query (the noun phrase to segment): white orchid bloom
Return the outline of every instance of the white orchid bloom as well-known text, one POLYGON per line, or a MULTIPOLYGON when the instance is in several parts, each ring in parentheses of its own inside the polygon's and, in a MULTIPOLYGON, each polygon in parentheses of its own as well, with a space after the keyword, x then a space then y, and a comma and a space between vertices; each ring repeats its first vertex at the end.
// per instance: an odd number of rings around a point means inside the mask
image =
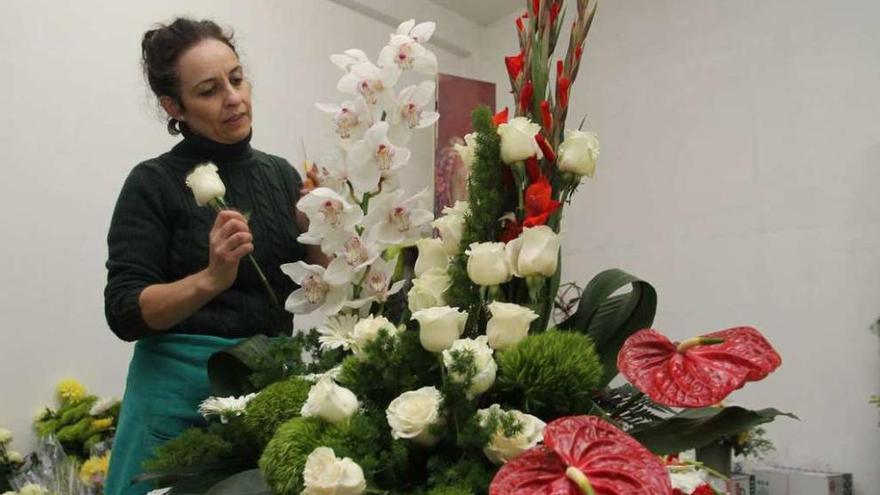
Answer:
POLYGON ((339 314, 327 319, 322 327, 316 328, 319 335, 318 340, 322 350, 335 349, 340 348, 347 351, 354 342, 353 337, 354 326, 359 321, 356 315, 339 314))
POLYGON ((349 49, 340 54, 334 54, 330 56, 330 60, 341 69, 348 72, 352 65, 359 63, 369 62, 369 59, 365 53, 359 49, 349 49))
POLYGON ((350 190, 347 185, 349 170, 347 160, 348 153, 346 145, 347 141, 334 138, 323 146, 323 151, 319 157, 319 162, 316 163, 317 171, 316 183, 317 187, 325 187, 330 189, 347 199, 350 199, 350 190))
POLYGON ((428 75, 437 74, 438 64, 436 55, 422 45, 431 39, 431 37, 437 25, 433 22, 426 22, 415 25, 415 20, 411 19, 400 24, 397 29, 396 33, 391 35, 389 43, 380 52, 378 62, 381 67, 396 67, 402 70, 412 69, 418 72, 428 75))
POLYGON ((308 314, 317 311, 328 316, 337 314, 345 302, 352 297, 352 287, 348 281, 337 279, 327 276, 324 268, 318 265, 310 265, 301 261, 294 263, 289 263, 281 265, 280 269, 301 287, 292 292, 285 303, 285 310, 295 314, 308 314))
POLYGON ((361 275, 365 269, 375 261, 381 254, 378 246, 372 242, 367 242, 357 235, 352 235, 344 244, 342 250, 336 253, 337 257, 331 261, 327 268, 327 276, 336 280, 340 280, 353 281, 361 275))
POLYGON ((368 229, 367 237, 372 241, 384 245, 393 245, 410 246, 415 244, 423 235, 425 229, 433 219, 433 214, 425 209, 418 208, 427 194, 427 188, 409 198, 404 200, 404 191, 399 189, 386 194, 382 194, 375 198, 371 204, 369 212, 365 217, 363 223, 368 229))
POLYGON ((345 94, 358 95, 362 96, 367 104, 372 105, 378 104, 384 109, 389 109, 394 102, 393 87, 396 83, 400 75, 400 70, 394 65, 380 68, 370 62, 361 62, 350 65, 349 72, 340 79, 337 85, 337 90, 345 94))
POLYGON ((403 286, 406 281, 402 280, 391 283, 397 262, 397 257, 389 261, 380 257, 372 264, 363 279, 361 297, 358 299, 346 303, 346 306, 360 309, 372 302, 376 302, 383 303, 392 295, 398 292, 403 286))
POLYGON ((392 140, 397 143, 403 144, 407 142, 410 136, 411 130, 424 128, 432 125, 439 120, 439 113, 434 111, 425 111, 432 103, 435 93, 436 84, 432 81, 424 81, 416 85, 410 86, 402 90, 398 96, 394 108, 389 114, 389 119, 391 126, 389 134, 392 140))
POLYGON ((350 168, 348 178, 357 196, 377 190, 380 180, 393 177, 393 172, 405 165, 411 157, 410 149, 394 146, 387 137, 389 126, 388 122, 380 121, 367 130, 363 139, 353 144, 349 152, 350 168))
POLYGON ((304 244, 320 245, 325 254, 334 254, 343 248, 345 242, 355 233, 355 226, 359 224, 363 217, 363 211, 356 205, 352 205, 338 193, 326 187, 320 187, 312 191, 297 202, 297 208, 309 218, 309 229, 296 239, 304 244))
POLYGON ((374 110, 369 107, 363 97, 359 97, 353 100, 346 101, 341 104, 327 104, 317 103, 316 107, 323 112, 331 114, 334 125, 334 131, 339 138, 346 140, 350 139, 355 140, 360 139, 366 131, 377 119, 374 110))

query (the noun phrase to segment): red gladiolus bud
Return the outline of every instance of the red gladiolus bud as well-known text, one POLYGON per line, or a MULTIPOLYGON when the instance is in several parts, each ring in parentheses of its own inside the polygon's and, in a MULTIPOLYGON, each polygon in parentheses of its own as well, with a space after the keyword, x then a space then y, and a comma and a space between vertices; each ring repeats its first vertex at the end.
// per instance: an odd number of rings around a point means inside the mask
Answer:
POLYGON ((504 123, 508 123, 509 110, 506 106, 504 109, 496 113, 493 117, 493 122, 496 127, 504 123))
POLYGON ((550 9, 549 20, 551 26, 554 24, 560 12, 561 7, 561 3, 553 3, 550 9))
POLYGON ((555 162, 556 158, 555 153, 550 145, 546 140, 543 135, 539 133, 535 135, 535 137, 537 143, 541 149, 544 156, 547 160, 551 162, 555 162))
POLYGON ((540 105, 543 122, 544 127, 548 132, 552 130, 553 122, 549 104, 548 100, 542 100, 540 105))
POLYGON ((558 100, 561 105, 564 108, 568 106, 569 96, 569 91, 571 83, 570 79, 563 77, 558 80, 558 100))
POLYGON ((543 179, 543 176, 539 167, 537 158, 534 156, 527 158, 525 162, 526 170, 530 183, 534 183, 539 181, 543 179))
POLYGON ((534 91, 534 87, 531 79, 523 85, 519 97, 519 102, 520 106, 524 109, 528 108, 532 98, 534 91))
POLYGON ((533 11, 536 15, 539 12, 540 8, 541 0, 533 0, 533 11))
POLYGON ((583 46, 578 46, 575 51, 575 56, 577 60, 580 60, 583 53, 583 46))
POLYGON ((562 60, 557 60, 556 69, 557 80, 562 77, 563 72, 564 68, 564 64, 562 60))
POLYGON ((518 54, 513 56, 505 56, 505 62, 508 73, 511 79, 515 81, 520 74, 522 73, 524 61, 524 54, 522 51, 518 54))
POLYGON ((515 221, 508 221, 510 220, 504 222, 503 230, 500 235, 500 241, 506 243, 511 241, 517 238, 522 232, 522 225, 515 221))
POLYGON ((516 21, 515 21, 517 29, 520 33, 524 32, 525 27, 524 26, 523 17, 517 17, 516 21))

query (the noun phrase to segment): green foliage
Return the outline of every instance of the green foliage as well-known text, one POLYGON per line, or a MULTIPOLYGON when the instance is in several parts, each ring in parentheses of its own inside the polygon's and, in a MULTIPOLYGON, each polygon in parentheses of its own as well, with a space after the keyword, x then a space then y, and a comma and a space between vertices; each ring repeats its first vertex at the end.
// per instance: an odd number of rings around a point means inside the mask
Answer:
POLYGON ((585 335, 554 330, 550 330, 542 334, 532 335, 524 339, 512 348, 498 355, 499 375, 496 384, 509 401, 518 405, 521 410, 544 418, 548 418, 588 412, 593 407, 592 397, 602 376, 602 367, 591 340, 585 335))
POLYGON ((275 434, 266 447, 259 461, 259 467, 265 476, 267 482, 276 495, 298 495, 304 490, 302 475, 308 455, 321 444, 324 427, 320 421, 303 418, 294 418, 280 426, 275 434))
POLYGON ((349 457, 361 466, 369 484, 388 487, 397 486, 407 475, 409 455, 405 442, 392 440, 383 410, 372 410, 355 416, 348 421, 327 427, 321 439, 322 445, 332 448, 337 457, 349 457))
POLYGON ((110 438, 113 428, 97 427, 92 423, 99 419, 111 419, 114 425, 119 412, 119 405, 115 406, 100 416, 94 417, 90 415, 90 410, 97 400, 96 396, 87 396, 77 399, 63 401, 58 412, 47 408, 40 419, 34 422, 34 427, 39 437, 55 436, 64 449, 66 453, 82 461, 89 457, 91 447, 110 438))
POLYGON ((428 482, 429 486, 447 490, 456 489, 460 491, 441 492, 437 493, 463 494, 472 493, 476 494, 483 493, 488 493, 489 486, 497 468, 490 463, 480 451, 460 457, 457 461, 451 462, 449 457, 439 455, 431 457, 428 462, 428 470, 430 474, 428 482))
POLYGON ((450 486, 442 486, 436 487, 429 491, 427 495, 475 495, 477 493, 466 487, 455 485, 450 486))
POLYGON ((234 444, 223 437, 216 431, 210 431, 200 428, 191 428, 186 430, 179 436, 164 443, 156 449, 154 458, 145 461, 144 466, 147 471, 164 472, 175 472, 208 465, 219 464, 234 453, 234 444))
POLYGON ((262 444, 268 443, 280 425, 290 419, 299 415, 303 404, 306 400, 312 384, 300 379, 288 379, 270 385, 264 389, 253 399, 248 404, 244 420, 250 429, 255 432, 262 444))
POLYGON ((672 409, 654 402, 645 394, 630 384, 626 384, 612 389, 605 389, 596 399, 596 403, 609 414, 612 419, 627 430, 659 421, 673 413, 672 409))

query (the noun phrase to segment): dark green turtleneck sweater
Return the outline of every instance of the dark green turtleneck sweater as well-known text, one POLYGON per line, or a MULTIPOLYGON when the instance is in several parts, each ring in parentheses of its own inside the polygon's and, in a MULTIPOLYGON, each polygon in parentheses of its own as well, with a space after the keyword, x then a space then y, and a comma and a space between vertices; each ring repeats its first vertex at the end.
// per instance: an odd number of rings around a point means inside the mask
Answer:
MULTIPOLYGON (((105 291, 105 314, 110 327, 119 338, 129 342, 158 333, 144 323, 138 300, 141 290, 150 285, 176 281, 207 267, 209 235, 215 215, 208 207, 198 207, 184 177, 197 165, 207 161, 215 162, 227 190, 225 198, 228 205, 244 212, 250 212, 249 226, 253 234, 255 250, 253 254, 282 303, 297 286, 278 269, 281 264, 304 259, 306 250, 296 240, 299 233, 295 221, 295 204, 298 199, 301 180, 287 160, 252 149, 249 137, 242 142, 230 145, 218 143, 185 131, 183 140, 169 152, 139 164, 131 171, 118 198, 108 234, 108 279, 105 291)), ((292 327, 292 316, 281 308, 274 308, 253 267, 243 259, 234 285, 171 329, 170 333, 203 334, 227 337, 244 337, 260 334, 290 334, 292 327)))

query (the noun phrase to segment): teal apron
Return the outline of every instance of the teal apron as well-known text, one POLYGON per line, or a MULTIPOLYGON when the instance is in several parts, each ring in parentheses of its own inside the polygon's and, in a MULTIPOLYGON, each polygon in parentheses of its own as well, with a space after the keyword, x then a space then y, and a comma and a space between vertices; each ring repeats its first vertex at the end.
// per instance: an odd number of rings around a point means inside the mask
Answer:
POLYGON ((105 487, 105 495, 142 495, 155 488, 152 484, 144 482, 136 484, 131 483, 132 478, 143 472, 142 463, 152 457, 153 450, 162 443, 177 436, 188 428, 207 424, 198 412, 198 405, 212 393, 207 374, 207 360, 213 353, 236 344, 242 340, 200 335, 169 334, 142 339, 136 343, 128 373, 127 382, 105 487))

